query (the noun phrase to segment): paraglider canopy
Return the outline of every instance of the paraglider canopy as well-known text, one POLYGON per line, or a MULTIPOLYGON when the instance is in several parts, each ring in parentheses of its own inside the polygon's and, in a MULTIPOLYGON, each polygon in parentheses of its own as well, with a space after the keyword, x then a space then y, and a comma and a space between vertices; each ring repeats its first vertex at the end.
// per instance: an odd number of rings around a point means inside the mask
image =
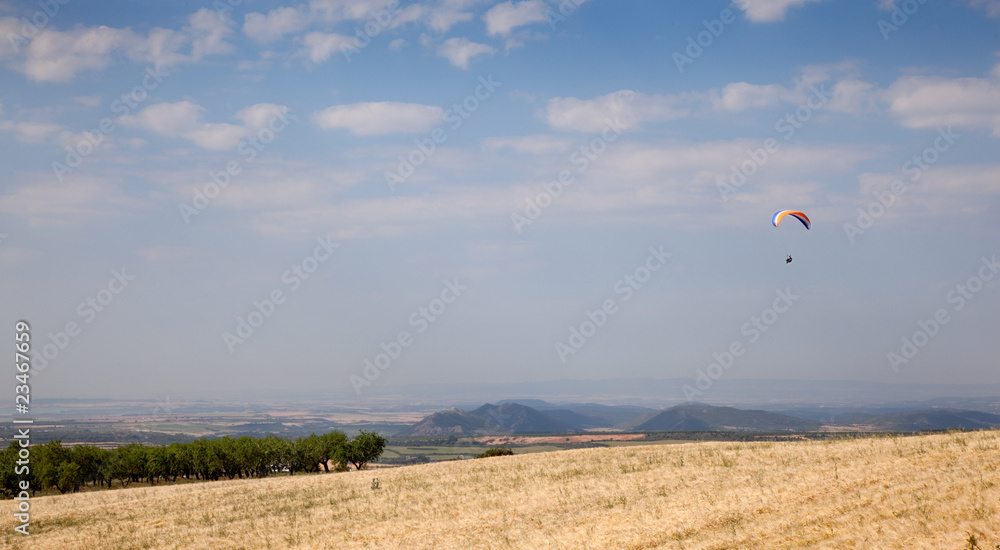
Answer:
POLYGON ((808 217, 804 213, 790 210, 785 210, 777 212, 773 217, 772 224, 776 227, 778 227, 782 220, 787 216, 791 216, 797 219, 805 226, 807 230, 811 228, 811 223, 808 217))

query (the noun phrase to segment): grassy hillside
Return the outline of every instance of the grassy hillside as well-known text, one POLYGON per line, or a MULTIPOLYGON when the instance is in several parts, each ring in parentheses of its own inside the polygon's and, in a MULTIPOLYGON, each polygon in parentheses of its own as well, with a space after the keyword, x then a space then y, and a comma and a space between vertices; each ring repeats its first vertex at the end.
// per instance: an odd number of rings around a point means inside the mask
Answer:
POLYGON ((356 472, 120 490, 32 499, 32 537, 15 534, 11 513, 2 514, 0 547, 25 549, 228 548, 624 548, 628 549, 933 548, 965 549, 972 534, 984 550, 1000 543, 1000 431, 988 431, 895 438, 769 443, 703 443, 587 449, 356 472), (372 476, 379 476, 381 489, 371 489, 372 476))

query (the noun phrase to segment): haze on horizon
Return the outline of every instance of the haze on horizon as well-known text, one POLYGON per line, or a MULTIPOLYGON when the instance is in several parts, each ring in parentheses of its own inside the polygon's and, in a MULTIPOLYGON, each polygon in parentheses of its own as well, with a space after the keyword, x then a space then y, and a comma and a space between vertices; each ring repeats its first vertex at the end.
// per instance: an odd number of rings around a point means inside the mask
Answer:
MULTIPOLYGON (((739 2, 384 0, 109 2, 69 2, 0 2, 0 283, 6 350, 12 351, 16 320, 30 321, 35 345, 34 397, 164 398, 192 393, 330 391, 363 399, 387 387, 606 379, 680 379, 698 388, 699 369, 729 379, 854 380, 894 384, 998 384, 1000 146, 1000 2, 749 0, 739 2), (813 228, 769 223, 784 208, 808 213, 813 228)), ((681 383, 667 397, 685 397, 681 383)))

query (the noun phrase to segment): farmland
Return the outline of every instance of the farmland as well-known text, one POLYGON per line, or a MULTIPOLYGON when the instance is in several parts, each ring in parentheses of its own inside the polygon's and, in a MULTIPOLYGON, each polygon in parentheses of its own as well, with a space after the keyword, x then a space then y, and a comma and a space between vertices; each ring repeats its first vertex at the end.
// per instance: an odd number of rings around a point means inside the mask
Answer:
POLYGON ((879 437, 820 441, 679 443, 668 445, 606 447, 428 464, 379 470, 137 488, 33 498, 30 538, 14 533, 12 516, 3 517, 2 546, 13 548, 596 548, 970 548, 972 536, 980 549, 1000 545, 1000 431, 979 431, 903 437, 879 437), (379 488, 372 489, 372 477, 379 477, 379 488))

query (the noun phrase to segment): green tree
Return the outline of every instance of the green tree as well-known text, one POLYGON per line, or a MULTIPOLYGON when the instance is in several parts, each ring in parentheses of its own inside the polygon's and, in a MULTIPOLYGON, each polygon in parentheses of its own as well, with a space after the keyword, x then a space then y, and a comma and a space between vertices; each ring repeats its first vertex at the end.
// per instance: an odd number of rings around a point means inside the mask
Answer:
POLYGON ((344 448, 348 444, 348 440, 345 434, 339 431, 333 431, 320 436, 320 442, 323 454, 322 457, 322 464, 326 472, 329 472, 328 464, 330 461, 337 462, 339 466, 346 467, 346 463, 342 462, 344 454, 344 448))
POLYGON ((10 442, 9 446, 0 453, 0 491, 5 495, 16 496, 20 490, 19 482, 22 480, 27 480, 30 487, 34 488, 35 482, 29 466, 29 471, 22 476, 17 473, 20 446, 17 440, 10 442))
POLYGON ((314 433, 307 437, 301 437, 296 439, 293 444, 292 463, 289 467, 291 471, 300 470, 308 472, 315 472, 319 470, 320 457, 322 450, 319 439, 314 433))
POLYGON ((77 445, 72 450, 72 461, 79 466, 81 483, 85 483, 88 481, 95 485, 99 483, 103 486, 103 479, 101 475, 101 466, 103 462, 107 460, 107 456, 108 452, 93 445, 77 445))
POLYGON ((176 482, 177 476, 183 476, 188 479, 192 474, 192 469, 189 446, 179 442, 173 442, 165 448, 167 464, 165 475, 170 477, 172 482, 176 482))
POLYGON ((366 465, 370 462, 378 459, 384 450, 386 443, 386 439, 380 435, 374 432, 367 432, 361 429, 360 434, 349 441, 343 448, 342 455, 338 462, 348 462, 354 465, 357 470, 364 469, 366 465))
POLYGON ((262 455, 264 456, 262 477, 268 475, 272 472, 280 472, 287 465, 286 461, 291 453, 289 441, 273 434, 269 434, 261 442, 262 455))
POLYGON ((116 463, 115 476, 121 480, 123 486, 127 487, 132 482, 137 482, 147 477, 146 475, 147 465, 147 449, 139 443, 134 442, 124 446, 120 446, 115 450, 118 458, 116 463))
POLYGON ((34 474, 38 489, 44 489, 57 486, 59 482, 59 468, 65 462, 71 462, 72 458, 70 449, 62 447, 60 440, 53 440, 41 445, 34 446, 31 451, 31 468, 34 474))
POLYGON ((159 479, 167 479, 169 471, 170 456, 166 448, 161 446, 155 446, 146 448, 145 459, 146 457, 145 472, 145 477, 151 485, 155 484, 159 479))
POLYGON ((80 474, 80 467, 75 462, 65 461, 58 466, 55 487, 62 493, 72 490, 74 492, 78 491, 81 479, 80 474))

